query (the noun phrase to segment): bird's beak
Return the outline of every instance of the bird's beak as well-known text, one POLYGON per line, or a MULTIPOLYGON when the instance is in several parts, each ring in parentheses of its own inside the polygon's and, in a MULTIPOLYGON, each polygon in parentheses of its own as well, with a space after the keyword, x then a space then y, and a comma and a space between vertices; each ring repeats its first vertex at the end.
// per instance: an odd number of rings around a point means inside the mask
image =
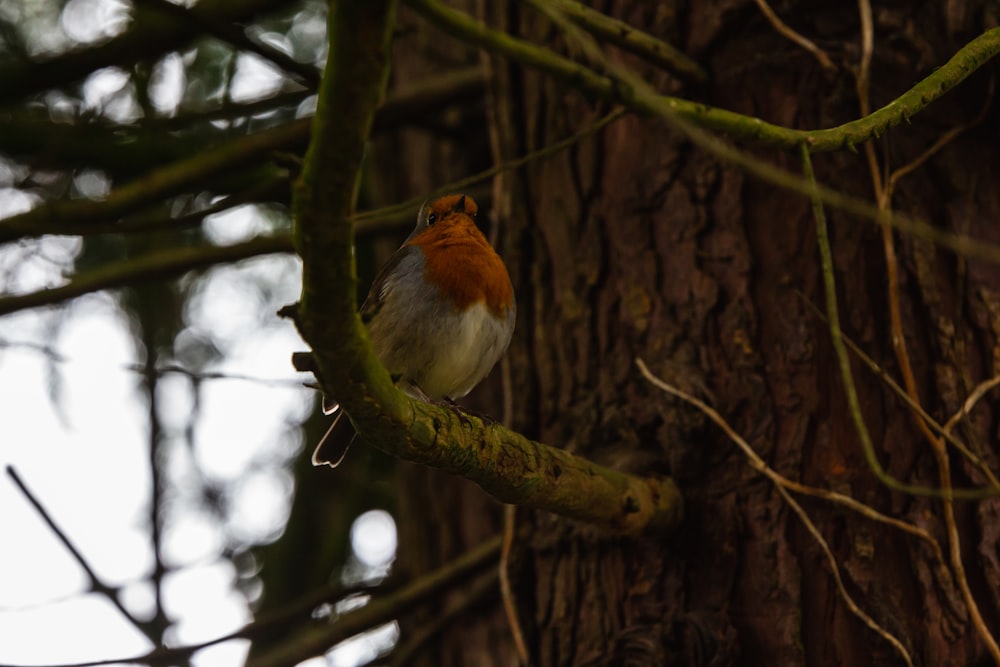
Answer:
POLYGON ((465 206, 466 196, 462 195, 457 201, 453 207, 453 212, 465 212, 465 206))

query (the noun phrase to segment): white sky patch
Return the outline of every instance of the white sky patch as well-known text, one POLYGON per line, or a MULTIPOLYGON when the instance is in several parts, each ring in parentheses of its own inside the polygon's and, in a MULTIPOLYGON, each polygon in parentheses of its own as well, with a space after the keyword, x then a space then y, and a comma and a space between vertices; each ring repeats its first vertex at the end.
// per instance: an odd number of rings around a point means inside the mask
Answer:
POLYGON ((330 664, 334 667, 353 667, 360 664, 366 664, 374 660, 391 648, 398 641, 400 634, 397 622, 392 622, 343 642, 327 654, 330 664))
POLYGON ((74 177, 74 186, 80 195, 92 199, 103 199, 110 192, 111 184, 108 178, 101 171, 86 169, 79 171, 74 177))
POLYGON ((5 662, 43 665, 133 656, 149 651, 152 647, 148 639, 129 623, 107 599, 97 594, 82 596, 40 608, 9 614, 0 612, 0 627, 4 627, 3 644, 0 653, 5 662), (53 628, 58 628, 58 640, 53 640, 53 628))
POLYGON ((0 188, 0 218, 4 218, 28 211, 36 204, 40 202, 40 198, 35 194, 9 187, 0 188))
POLYGON ((65 283, 63 273, 70 270, 74 259, 82 246, 80 239, 69 237, 43 237, 39 239, 27 240, 15 246, 9 246, 0 256, 0 273, 3 277, 0 292, 16 294, 32 291, 65 283))
POLYGON ((251 204, 246 204, 229 209, 225 211, 208 216, 204 220, 203 230, 210 241, 218 245, 228 245, 247 240, 267 230, 267 221, 257 205, 251 204))
POLYGON ((277 538, 288 519, 293 489, 293 481, 289 473, 277 474, 261 471, 245 476, 237 485, 231 501, 233 505, 231 514, 233 530, 237 538, 250 542, 270 541, 277 538))
POLYGON ((182 619, 174 628, 174 640, 183 645, 207 640, 237 629, 250 620, 249 614, 244 599, 231 588, 237 574, 229 560, 219 560, 208 564, 190 567, 168 574, 165 580, 164 607, 169 616, 182 619), (210 599, 213 604, 205 604, 210 599))
POLYGON ((61 17, 61 26, 66 35, 76 42, 90 43, 116 36, 125 30, 130 20, 130 4, 119 0, 70 0, 65 4, 61 17))
POLYGON ((355 556, 366 566, 372 568, 380 568, 386 566, 395 556, 397 545, 397 534, 395 522, 390 514, 383 510, 370 510, 357 517, 351 528, 351 543, 355 556))
POLYGON ((186 84, 186 76, 182 57, 176 52, 172 52, 164 57, 155 65, 151 74, 148 93, 151 103, 157 112, 165 116, 174 116, 182 100, 186 84))
POLYGON ((164 526, 161 554, 164 563, 173 568, 177 568, 201 562, 218 554, 224 545, 223 535, 217 521, 204 510, 188 507, 182 512, 177 512, 164 526))
POLYGON ((108 67, 96 71, 87 78, 83 86, 84 107, 89 110, 101 113, 108 118, 119 123, 129 123, 138 120, 142 114, 134 95, 128 73, 117 67, 108 67))
POLYGON ((279 68, 255 54, 249 53, 240 53, 237 57, 237 63, 230 90, 231 99, 235 102, 247 102, 277 93, 281 88, 284 76, 279 68))

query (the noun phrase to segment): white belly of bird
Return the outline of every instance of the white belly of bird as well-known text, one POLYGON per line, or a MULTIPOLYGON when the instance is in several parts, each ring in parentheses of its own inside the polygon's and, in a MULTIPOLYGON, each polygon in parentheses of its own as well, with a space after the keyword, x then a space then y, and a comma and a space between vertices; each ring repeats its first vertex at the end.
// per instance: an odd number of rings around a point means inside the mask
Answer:
POLYGON ((465 395, 486 376, 504 351, 507 341, 501 339, 504 332, 504 322, 496 319, 483 302, 479 302, 466 309, 461 315, 455 314, 446 325, 449 333, 441 336, 435 355, 437 357, 419 383, 424 392, 433 398, 458 398, 465 395))

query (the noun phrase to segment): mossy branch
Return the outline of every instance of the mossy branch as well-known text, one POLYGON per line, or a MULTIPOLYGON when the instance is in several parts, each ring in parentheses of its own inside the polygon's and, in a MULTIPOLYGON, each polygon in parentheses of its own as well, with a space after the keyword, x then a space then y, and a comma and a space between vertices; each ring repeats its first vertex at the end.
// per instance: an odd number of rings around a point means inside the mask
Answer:
MULTIPOLYGON (((312 119, 305 118, 249 135, 233 139, 214 147, 195 150, 193 144, 182 147, 189 154, 178 158, 173 152, 168 156, 161 152, 162 144, 143 145, 143 150, 175 161, 116 188, 102 200, 77 199, 49 202, 27 212, 0 220, 0 243, 50 234, 83 235, 116 231, 126 232, 141 231, 144 225, 127 222, 116 228, 119 219, 166 198, 183 192, 214 187, 224 190, 230 185, 257 190, 282 183, 284 179, 277 169, 260 166, 256 172, 247 172, 247 165, 260 165, 262 158, 280 150, 296 150, 307 145, 312 119)), ((485 84, 480 68, 467 68, 431 79, 401 90, 380 108, 375 118, 373 131, 385 131, 406 123, 431 111, 481 95, 485 84)), ((47 152, 46 143, 63 130, 59 125, 23 119, 15 128, 13 137, 0 137, 0 147, 18 152, 47 152)), ((107 142, 124 128, 105 125, 85 128, 93 143, 107 142)), ((108 166, 106 158, 72 152, 64 156, 69 163, 94 156, 99 167, 108 166)), ((113 164, 123 164, 136 156, 129 147, 125 153, 112 159, 113 164)), ((246 104, 243 109, 248 113, 254 106, 246 104)), ((80 132, 79 126, 69 131, 80 132)))
MULTIPOLYGON (((826 306, 826 317, 848 405, 848 410, 862 445, 867 463, 872 472, 884 485, 893 490, 914 495, 942 497, 945 493, 942 489, 908 484, 890 475, 879 461, 871 435, 864 420, 859 396, 854 382, 849 355, 840 325, 833 257, 828 234, 825 213, 820 199, 814 195, 812 201, 826 306)), ((946 495, 953 498, 974 499, 987 497, 996 493, 987 487, 982 489, 949 489, 946 495)), ((801 152, 804 175, 817 188, 809 152, 803 145, 801 152)))
POLYGON ((310 145, 294 198, 296 245, 303 258, 303 291, 296 319, 304 338, 313 346, 315 361, 326 388, 335 390, 336 397, 367 441, 395 456, 442 469, 471 479, 500 500, 551 511, 629 534, 672 528, 681 519, 681 497, 672 480, 641 478, 604 468, 573 454, 532 441, 502 427, 473 417, 465 418, 441 407, 411 400, 396 388, 376 356, 355 308, 356 283, 351 218, 364 146, 387 77, 394 5, 392 0, 336 2, 330 13, 330 56, 320 90, 310 145))
POLYGON ((813 153, 852 148, 884 133, 892 127, 909 119, 950 90, 1000 51, 1000 27, 990 30, 967 44, 950 60, 886 106, 864 117, 833 128, 814 130, 797 130, 771 124, 759 119, 672 96, 637 94, 636 90, 613 77, 604 75, 552 51, 490 28, 468 15, 454 10, 435 0, 405 0, 409 5, 438 27, 461 40, 546 73, 570 87, 600 99, 620 103, 635 111, 658 116, 673 116, 703 128, 722 133, 742 142, 794 150, 805 143, 813 153))
POLYGON ((942 230, 920 219, 893 212, 887 214, 868 202, 821 185, 811 184, 805 179, 738 149, 707 130, 717 130, 741 141, 797 150, 806 145, 810 152, 830 151, 868 139, 874 127, 879 132, 909 117, 939 97, 1000 51, 1000 28, 989 31, 964 47, 945 65, 894 102, 865 118, 828 130, 803 131, 774 126, 758 119, 655 93, 640 79, 631 73, 606 61, 603 66, 614 76, 606 76, 545 49, 487 27, 469 16, 452 10, 435 0, 405 0, 414 8, 439 27, 465 41, 546 73, 570 87, 602 99, 613 99, 630 109, 663 118, 697 146, 771 184, 802 194, 866 219, 875 221, 949 249, 958 255, 1000 264, 1000 246, 942 230), (906 112, 903 116, 895 115, 900 109, 906 112))
POLYGON ((574 0, 556 0, 555 6, 568 17, 593 35, 637 56, 672 72, 681 78, 701 83, 708 81, 708 76, 700 65, 667 43, 624 22, 606 15, 574 0))

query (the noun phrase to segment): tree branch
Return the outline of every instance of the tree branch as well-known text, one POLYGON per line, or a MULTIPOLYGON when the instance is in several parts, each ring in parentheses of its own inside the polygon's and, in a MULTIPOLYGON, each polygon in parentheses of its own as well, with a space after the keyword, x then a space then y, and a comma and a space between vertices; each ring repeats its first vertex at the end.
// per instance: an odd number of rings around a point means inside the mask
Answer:
POLYGON ((665 69, 684 79, 700 83, 708 81, 708 75, 699 64, 669 44, 620 20, 613 18, 573 0, 555 0, 556 8, 593 35, 665 69))
POLYGON ((68 284, 21 295, 0 297, 0 316, 26 309, 55 304, 89 293, 149 281, 166 279, 181 275, 191 270, 206 268, 217 264, 233 262, 262 255, 293 252, 289 236, 257 237, 247 242, 224 246, 177 247, 145 254, 105 266, 83 274, 77 274, 68 284))
POLYGON ((373 599, 365 606, 338 617, 333 623, 321 626, 310 626, 278 645, 272 650, 248 660, 245 667, 283 667, 296 664, 313 656, 321 654, 332 646, 364 631, 391 621, 428 599, 465 581, 466 577, 481 570, 484 566, 498 558, 501 538, 498 536, 438 569, 424 575, 396 593, 380 599, 373 599))
POLYGON ((155 645, 159 645, 161 640, 151 626, 140 621, 123 605, 118 596, 118 589, 105 583, 100 579, 80 552, 56 523, 46 509, 21 479, 13 466, 7 464, 6 469, 7 474, 24 496, 34 508, 44 522, 82 568, 87 576, 90 589, 105 596, 131 624, 141 632, 155 645))
MULTIPOLYGON (((235 639, 253 638, 275 628, 287 628, 294 623, 299 624, 319 605, 346 598, 351 595, 368 593, 374 598, 369 604, 337 616, 335 620, 321 627, 313 626, 288 640, 273 653, 261 658, 279 660, 278 656, 296 652, 300 641, 312 641, 309 655, 282 665, 294 664, 354 635, 392 620, 417 605, 458 586, 468 577, 479 573, 499 556, 501 538, 497 536, 435 570, 413 580, 404 587, 393 581, 381 586, 327 587, 307 595, 231 633, 206 641, 184 646, 159 648, 139 656, 80 662, 49 667, 94 667, 127 663, 154 665, 180 663, 201 649, 235 639)), ((4 663, 1 667, 19 667, 4 663)))
MULTIPOLYGON (((233 167, 252 164, 262 155, 277 149, 305 141, 308 135, 308 123, 299 121, 230 141, 217 147, 167 165, 115 189, 104 200, 75 199, 50 202, 22 214, 0 221, 0 243, 22 238, 35 237, 47 234, 81 234, 87 232, 86 223, 109 221, 136 211, 156 201, 182 192, 197 185, 204 189, 205 184, 233 167)), ((249 185, 244 178, 243 187, 249 185)))
POLYGON ((305 340, 312 346, 323 386, 332 391, 368 442, 399 458, 439 468, 471 479, 499 500, 543 509, 632 535, 674 527, 681 517, 681 493, 670 479, 641 478, 602 467, 580 457, 527 439, 500 426, 407 398, 393 383, 376 356, 355 308, 356 281, 351 218, 363 149, 387 73, 392 10, 391 0, 364 6, 357 0, 337 3, 330 18, 330 57, 320 91, 312 138, 294 198, 296 245, 303 259, 303 292, 296 320, 305 340))
MULTIPOLYGON (((311 119, 305 118, 250 135, 237 138, 207 150, 203 148, 195 153, 147 174, 115 189, 103 200, 78 199, 50 202, 24 213, 0 221, 0 243, 50 234, 81 235, 114 231, 133 231, 127 223, 117 230, 115 221, 158 200, 197 187, 204 188, 224 175, 231 179, 236 168, 245 176, 243 166, 255 163, 263 155, 279 150, 290 150, 305 145, 309 138, 311 119)), ((386 103, 376 115, 373 130, 385 131, 427 113, 481 94, 484 88, 482 72, 477 68, 468 68, 414 85, 401 91, 386 103)), ((274 184, 276 178, 264 176, 256 187, 244 177, 240 183, 241 188, 264 188, 274 184)), ((10 141, 23 143, 23 139, 5 139, 0 136, 0 147, 10 141)), ((40 142, 45 135, 44 131, 34 132, 40 142)), ((107 128, 109 133, 117 132, 116 128, 107 128)), ((130 147, 126 156, 133 155, 130 147)))
POLYGON ((239 49, 251 52, 272 63, 293 76, 303 85, 314 90, 320 79, 320 73, 310 64, 297 61, 289 55, 269 45, 257 42, 250 38, 243 30, 229 22, 218 21, 202 12, 174 3, 169 0, 137 0, 137 4, 144 5, 175 17, 191 26, 196 27, 222 41, 226 42, 239 49))
POLYGON ((454 10, 435 0, 406 0, 407 4, 441 29, 463 41, 546 73, 570 87, 603 100, 621 103, 633 110, 658 116, 676 117, 700 127, 727 134, 733 138, 747 143, 790 149, 806 144, 811 152, 826 152, 853 147, 878 136, 913 116, 954 87, 1000 51, 1000 28, 994 28, 968 43, 946 63, 888 105, 862 118, 833 128, 807 131, 787 128, 771 124, 759 119, 672 96, 638 94, 634 88, 617 79, 597 73, 585 66, 505 33, 490 28, 468 15, 454 10))
POLYGON ((697 146, 769 183, 819 200, 865 219, 888 224, 896 229, 947 248, 959 255, 1000 264, 1000 247, 982 240, 945 231, 925 221, 894 212, 885 213, 868 202, 821 185, 812 184, 806 179, 739 150, 703 128, 725 132, 738 140, 782 148, 806 147, 812 152, 849 148, 905 120, 938 98, 1000 51, 1000 27, 988 31, 962 48, 950 61, 889 105, 861 119, 832 129, 811 131, 795 130, 772 125, 758 119, 708 107, 689 101, 657 94, 638 77, 604 59, 602 63, 615 77, 605 76, 544 49, 487 27, 465 14, 455 12, 434 0, 406 0, 419 12, 443 29, 479 47, 547 73, 569 86, 602 99, 614 99, 631 109, 663 118, 697 146))

